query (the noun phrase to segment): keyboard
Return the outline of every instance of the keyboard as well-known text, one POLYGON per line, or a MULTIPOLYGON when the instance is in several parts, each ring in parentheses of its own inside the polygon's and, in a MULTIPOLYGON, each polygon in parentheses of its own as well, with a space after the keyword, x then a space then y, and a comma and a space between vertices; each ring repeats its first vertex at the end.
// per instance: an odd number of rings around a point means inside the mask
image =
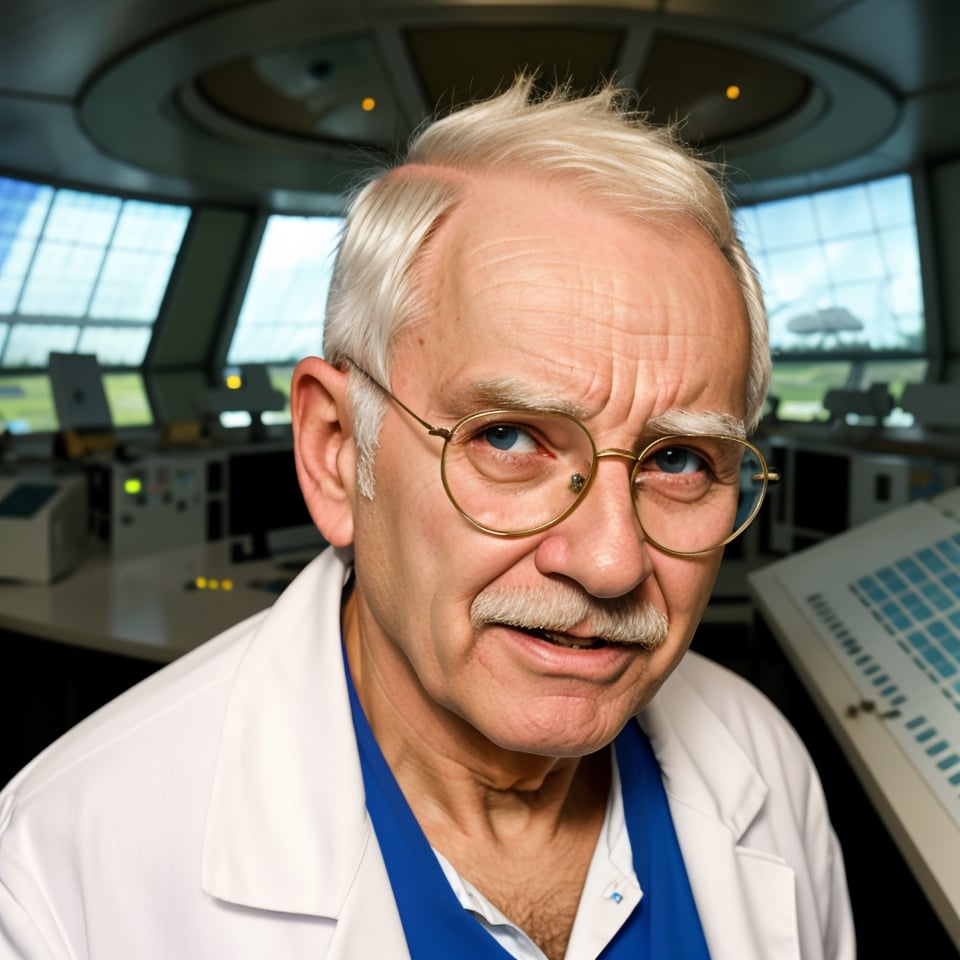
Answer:
POLYGON ((928 501, 916 502, 777 563, 771 569, 859 692, 862 701, 852 708, 878 712, 916 769, 960 826, 960 492, 959 488, 928 501))

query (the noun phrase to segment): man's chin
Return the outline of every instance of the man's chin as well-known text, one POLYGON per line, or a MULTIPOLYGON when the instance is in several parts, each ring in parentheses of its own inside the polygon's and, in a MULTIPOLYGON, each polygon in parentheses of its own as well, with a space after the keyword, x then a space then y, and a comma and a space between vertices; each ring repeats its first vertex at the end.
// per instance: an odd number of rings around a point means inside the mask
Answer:
POLYGON ((513 722, 507 722, 508 718, 501 716, 496 724, 480 731, 494 745, 510 753, 557 759, 577 759, 593 754, 609 745, 634 715, 633 707, 625 715, 620 711, 599 711, 595 708, 590 711, 571 710, 564 718, 553 717, 553 722, 544 722, 542 718, 529 715, 517 717, 513 722))

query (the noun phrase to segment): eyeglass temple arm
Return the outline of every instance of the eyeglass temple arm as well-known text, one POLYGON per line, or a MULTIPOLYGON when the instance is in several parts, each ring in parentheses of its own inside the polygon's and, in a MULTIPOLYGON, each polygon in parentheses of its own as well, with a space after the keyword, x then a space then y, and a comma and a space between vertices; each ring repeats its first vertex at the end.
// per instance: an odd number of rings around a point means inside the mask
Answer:
POLYGON ((428 431, 430 435, 440 437, 448 441, 452 433, 448 429, 432 425, 413 411, 372 375, 354 361, 348 359, 349 363, 371 383, 392 400, 405 412, 428 431))

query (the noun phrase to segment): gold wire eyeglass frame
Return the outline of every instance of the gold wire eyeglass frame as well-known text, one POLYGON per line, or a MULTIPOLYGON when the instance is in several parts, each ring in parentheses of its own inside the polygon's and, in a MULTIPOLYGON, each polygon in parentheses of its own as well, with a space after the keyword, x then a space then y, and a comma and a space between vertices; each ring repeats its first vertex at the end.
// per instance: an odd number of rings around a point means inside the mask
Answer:
POLYGON ((577 472, 571 479, 571 490, 576 494, 571 504, 555 518, 532 527, 511 531, 499 530, 479 522, 463 509, 449 486, 446 474, 446 451, 452 438, 472 421, 501 416, 508 420, 517 415, 517 410, 501 409, 482 410, 466 415, 449 428, 433 425, 416 413, 377 379, 354 361, 347 359, 351 366, 430 434, 445 441, 441 453, 441 479, 446 495, 459 514, 474 527, 490 535, 503 538, 519 538, 540 533, 560 523, 574 511, 584 499, 596 472, 596 462, 604 458, 621 458, 632 462, 629 477, 630 488, 634 488, 637 471, 650 452, 665 445, 700 439, 715 439, 737 443, 755 456, 762 469, 750 478, 762 484, 751 512, 729 535, 713 546, 692 551, 679 551, 665 546, 649 536, 643 524, 636 496, 631 496, 636 516, 645 540, 664 553, 681 557, 701 556, 714 552, 734 540, 750 526, 763 504, 768 486, 780 482, 780 474, 770 469, 761 451, 747 439, 720 434, 674 435, 659 437, 644 447, 639 454, 620 448, 597 450, 593 436, 583 423, 571 415, 561 411, 543 411, 544 415, 567 420, 579 428, 589 441, 592 454, 592 464, 589 476, 585 478, 577 472))

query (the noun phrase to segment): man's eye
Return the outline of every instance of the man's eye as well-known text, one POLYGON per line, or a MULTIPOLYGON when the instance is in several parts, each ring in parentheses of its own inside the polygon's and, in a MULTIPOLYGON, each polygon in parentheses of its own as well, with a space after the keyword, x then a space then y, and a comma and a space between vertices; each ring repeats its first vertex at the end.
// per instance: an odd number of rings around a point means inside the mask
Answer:
POLYGON ((519 427, 507 424, 494 424, 484 428, 480 435, 484 441, 497 450, 514 453, 531 453, 537 451, 537 445, 531 435, 525 430, 519 427))
POLYGON ((696 472, 704 469, 706 465, 704 459, 694 451, 689 448, 668 446, 654 452, 649 461, 654 468, 667 474, 687 474, 696 472))

